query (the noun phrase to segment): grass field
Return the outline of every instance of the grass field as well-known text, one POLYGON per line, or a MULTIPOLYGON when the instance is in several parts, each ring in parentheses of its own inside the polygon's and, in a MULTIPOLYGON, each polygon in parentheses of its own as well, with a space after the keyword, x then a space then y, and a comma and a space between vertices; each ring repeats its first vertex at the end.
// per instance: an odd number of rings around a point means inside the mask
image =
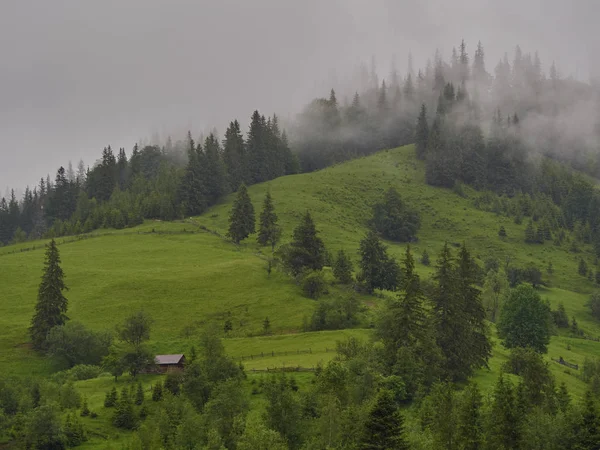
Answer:
MULTIPOLYGON (((58 242, 69 291, 69 317, 97 330, 112 329, 130 313, 144 308, 154 319, 150 345, 156 353, 187 353, 198 341, 199 334, 208 323, 222 324, 229 318, 234 328, 224 340, 225 349, 250 371, 285 366, 313 367, 332 359, 336 342, 351 335, 368 340, 371 331, 364 329, 311 333, 300 333, 304 318, 311 315, 316 302, 303 297, 296 282, 276 270, 269 276, 266 270, 265 254, 252 237, 238 247, 223 239, 233 198, 232 194, 200 217, 176 222, 148 222, 134 229, 116 231, 101 230, 87 239, 59 238, 58 242), (268 315, 274 335, 262 337, 262 322, 268 315), (213 232, 202 231, 201 226, 213 232)), ((418 242, 411 245, 417 257, 427 250, 433 261, 445 241, 455 244, 465 242, 480 262, 491 256, 503 261, 509 256, 513 264, 520 266, 532 263, 543 269, 552 261, 555 274, 548 280, 550 285, 539 292, 554 307, 562 301, 569 316, 575 317, 587 334, 600 337, 600 325, 594 321, 585 305, 594 284, 577 274, 577 262, 582 255, 592 261, 590 253, 574 254, 554 245, 528 245, 523 242, 525 224, 516 225, 511 219, 478 210, 473 205, 473 192, 466 189, 466 198, 451 191, 425 186, 423 165, 414 158, 413 150, 411 146, 380 153, 313 173, 284 177, 248 188, 258 216, 265 192, 270 188, 283 231, 283 241, 289 240, 292 231, 306 210, 310 211, 328 248, 333 253, 344 248, 356 261, 358 245, 365 233, 371 206, 389 186, 395 186, 405 200, 420 211, 422 224, 418 242), (497 236, 501 224, 509 235, 503 241, 497 236)), ((29 242, 0 249, 0 371, 5 374, 26 375, 51 373, 56 367, 29 349, 27 328, 32 314, 43 263, 43 242, 29 242)), ((553 337, 547 357, 558 383, 565 381, 575 396, 582 396, 585 386, 572 371, 549 360, 561 356, 570 362, 581 364, 585 357, 600 355, 600 343, 561 335, 553 337)), ((84 448, 105 448, 105 438, 118 442, 128 436, 113 430, 106 415, 102 415, 94 422, 87 418, 95 436, 84 448)), ((78 383, 80 390, 88 397, 91 408, 101 410, 104 393, 115 383, 109 376, 78 383)), ((508 353, 497 341, 489 370, 479 370, 476 379, 486 391, 494 384, 508 353)), ((406 246, 388 243, 391 255, 401 258, 406 246)), ((417 263, 417 270, 426 278, 433 269, 417 263)), ((371 308, 381 302, 374 298, 362 298, 371 308)), ((151 377, 143 381, 149 386, 151 377)), ((127 383, 127 376, 118 383, 127 383)))

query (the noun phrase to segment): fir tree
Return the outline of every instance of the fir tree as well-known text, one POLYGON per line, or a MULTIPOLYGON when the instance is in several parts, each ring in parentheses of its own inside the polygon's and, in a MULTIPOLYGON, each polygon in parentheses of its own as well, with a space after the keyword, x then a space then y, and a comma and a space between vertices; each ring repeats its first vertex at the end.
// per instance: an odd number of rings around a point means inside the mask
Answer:
POLYGON ((230 185, 233 191, 237 191, 241 183, 249 183, 248 174, 248 164, 243 137, 240 128, 240 123, 236 120, 231 122, 225 133, 225 138, 223 144, 223 159, 227 172, 230 185))
POLYGON ((162 400, 163 394, 163 385, 159 380, 152 388, 152 400, 156 402, 162 400))
POLYGON ((360 256, 361 254, 360 266, 359 281, 363 282, 365 288, 368 293, 372 293, 376 289, 396 290, 400 281, 400 269, 396 260, 388 255, 387 249, 372 230, 360 241, 360 256))
POLYGON ((64 280, 64 274, 60 264, 60 260, 59 251, 53 238, 47 247, 45 257, 45 268, 39 288, 37 302, 29 331, 35 349, 41 350, 45 348, 46 340, 48 333, 53 327, 63 325, 69 319, 66 315, 68 301, 64 296, 62 291, 67 289, 64 280))
POLYGON ((203 181, 208 205, 213 205, 222 196, 228 193, 229 187, 227 177, 226 168, 221 158, 221 149, 218 141, 212 132, 205 140, 204 149, 203 181))
POLYGON ((306 269, 313 270, 321 270, 325 263, 325 246, 322 240, 319 236, 312 218, 309 212, 307 211, 299 225, 294 229, 293 238, 288 251, 284 258, 286 265, 293 275, 297 275, 306 269))
POLYGON ((127 388, 123 388, 120 398, 116 406, 115 412, 113 418, 113 425, 119 428, 128 429, 130 430, 135 428, 136 423, 136 419, 132 404, 127 388))
POLYGON ((239 189, 230 214, 229 221, 229 228, 228 235, 237 245, 242 240, 246 238, 251 234, 255 232, 255 221, 254 208, 248 194, 246 186, 242 184, 239 189))
POLYGON ((404 423, 404 419, 394 403, 391 393, 387 391, 383 391, 378 394, 375 404, 369 413, 365 426, 364 434, 359 446, 360 449, 369 450, 407 450, 410 448, 405 438, 404 423))
POLYGON ((536 241, 535 230, 534 230, 532 221, 529 221, 526 228, 525 233, 525 242, 528 243, 535 243, 536 241))
POLYGON ((495 387, 493 399, 490 414, 490 426, 488 434, 488 441, 494 448, 515 449, 519 449, 521 418, 517 406, 514 390, 512 384, 501 375, 495 387))
POLYGON ((263 246, 270 245, 273 253, 275 247, 281 236, 281 228, 278 224, 278 218, 275 212, 273 203, 270 191, 267 191, 263 204, 263 209, 260 215, 258 235, 257 237, 259 244, 263 246))
POLYGON ((82 417, 86 417, 90 415, 90 411, 88 406, 87 399, 85 396, 83 399, 82 409, 80 414, 82 417))
POLYGON ((596 400, 590 391, 587 391, 585 395, 582 413, 580 418, 575 425, 575 434, 576 448, 585 449, 598 449, 600 442, 600 416, 596 404, 596 400))
POLYGON ((418 117, 416 129, 415 144, 415 149, 417 158, 423 160, 425 159, 426 152, 428 148, 429 128, 427 118, 427 112, 425 104, 422 104, 420 113, 418 117))
POLYGON ((186 214, 193 216, 201 214, 207 207, 207 202, 204 177, 202 165, 203 154, 201 147, 196 148, 190 132, 188 132, 187 153, 188 161, 179 189, 179 197, 186 214))
POLYGON ((483 435, 483 427, 481 409, 483 403, 481 394, 476 383, 470 383, 464 391, 461 401, 458 407, 456 440, 457 448, 464 450, 477 450, 482 447, 483 435))
POLYGON ((505 229, 504 226, 500 226, 499 233, 498 231, 498 236, 501 238, 506 238, 507 234, 505 229))
POLYGON ((338 281, 342 284, 349 284, 353 281, 352 272, 353 268, 352 263, 350 259, 343 250, 339 250, 338 254, 333 266, 333 271, 334 275, 338 281))
POLYGON ((426 266, 429 266, 430 264, 430 257, 426 249, 424 251, 421 258, 421 263, 426 266))
POLYGON ((586 261, 582 258, 580 258, 578 269, 578 271, 579 275, 584 276, 586 276, 588 271, 588 267, 586 261))
POLYGON ((144 393, 143 389, 142 384, 138 382, 135 399, 135 404, 138 405, 142 405, 144 401, 144 393))
POLYGON ((114 407, 116 404, 118 399, 118 395, 116 387, 113 387, 112 390, 106 393, 104 403, 104 407, 114 407))

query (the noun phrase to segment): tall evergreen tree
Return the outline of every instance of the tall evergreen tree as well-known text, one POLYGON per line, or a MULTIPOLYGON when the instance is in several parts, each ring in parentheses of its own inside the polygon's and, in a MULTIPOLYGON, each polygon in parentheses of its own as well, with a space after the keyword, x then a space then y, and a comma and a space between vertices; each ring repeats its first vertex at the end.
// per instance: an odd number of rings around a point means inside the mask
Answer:
MULTIPOLYGON (((201 214, 208 206, 202 167, 201 167, 203 156, 201 147, 196 148, 190 132, 188 132, 187 153, 188 161, 179 189, 179 197, 184 210, 187 214, 192 216, 201 214)), ((132 155, 132 164, 134 159, 132 155)))
POLYGON ((351 260, 343 250, 339 250, 338 254, 333 266, 333 271, 334 275, 339 282, 343 284, 349 284, 353 281, 352 272, 353 268, 351 260))
POLYGON ((489 418, 488 430, 486 440, 489 444, 490 448, 507 449, 519 449, 520 438, 521 418, 518 410, 515 395, 515 391, 511 383, 501 375, 495 387, 489 418))
POLYGON ((248 164, 244 141, 240 128, 240 123, 236 120, 231 122, 225 133, 225 138, 223 144, 223 158, 227 171, 230 185, 232 190, 236 191, 242 183, 248 183, 248 164))
POLYGON ((364 434, 359 446, 360 449, 369 450, 408 450, 410 447, 405 437, 404 424, 404 419, 394 402, 392 395, 389 391, 383 391, 378 394, 375 404, 369 413, 365 426, 364 434))
POLYGON ((319 236, 310 212, 307 211, 300 223, 293 231, 293 239, 287 252, 284 257, 286 265, 293 275, 297 275, 306 269, 313 270, 318 270, 322 269, 325 263, 325 246, 322 240, 319 236))
POLYGON ((273 251, 281 235, 281 228, 278 224, 278 218, 275 212, 273 203, 270 191, 267 191, 263 204, 263 209, 260 215, 259 229, 257 238, 260 245, 265 246, 270 245, 272 251, 273 251))
POLYGON ((478 450, 482 448, 483 434, 483 427, 481 409, 483 403, 481 394, 476 383, 470 383, 464 391, 461 401, 458 407, 456 438, 457 447, 462 450, 478 450))
POLYGON ((415 149, 417 158, 422 160, 425 159, 426 152, 428 147, 429 129, 427 118, 427 110, 425 104, 422 104, 420 112, 417 123, 415 141, 415 149))
POLYGON ((228 235, 237 245, 242 240, 246 238, 251 234, 255 232, 255 216, 254 209, 245 184, 242 184, 239 188, 230 214, 228 235))
POLYGON ((204 165, 203 169, 205 190, 207 199, 209 205, 215 204, 220 197, 228 193, 228 184, 226 170, 225 166, 221 158, 221 151, 219 143, 214 134, 211 132, 205 140, 204 149, 204 165))
POLYGON ((54 240, 51 240, 47 247, 45 257, 44 271, 38 292, 38 297, 34 315, 31 322, 30 333, 34 348, 38 350, 44 350, 48 333, 53 327, 63 325, 69 319, 66 315, 68 303, 62 291, 67 289, 64 280, 64 273, 60 265, 60 258, 58 249, 54 240))
POLYGON ((400 269, 396 260, 388 255, 387 250, 374 231, 369 231, 365 237, 360 241, 360 256, 361 254, 359 280, 364 283, 364 287, 368 293, 372 293, 376 289, 396 290, 400 281, 400 269))
POLYGON ((267 127, 265 118, 258 111, 254 111, 251 120, 250 127, 246 141, 246 149, 248 161, 248 170, 249 172, 248 179, 250 183, 259 183, 268 180, 267 166, 268 168, 267 159, 268 157, 266 149, 267 139, 267 127))

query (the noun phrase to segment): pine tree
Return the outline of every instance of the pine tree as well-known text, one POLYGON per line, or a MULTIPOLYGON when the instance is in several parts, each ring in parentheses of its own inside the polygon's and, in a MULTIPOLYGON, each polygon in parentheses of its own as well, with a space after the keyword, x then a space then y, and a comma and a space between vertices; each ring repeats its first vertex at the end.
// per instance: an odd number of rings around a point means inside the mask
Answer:
POLYGON ((225 133, 225 138, 223 144, 223 159, 227 172, 230 186, 233 191, 237 191, 239 187, 242 183, 247 183, 250 181, 248 177, 248 164, 244 141, 240 128, 240 123, 236 120, 231 122, 225 133))
POLYGON ((580 258, 578 269, 578 271, 579 275, 584 276, 586 276, 588 271, 588 267, 586 261, 582 258, 580 258))
POLYGON ((116 405, 118 398, 118 394, 116 388, 117 387, 113 387, 112 390, 106 393, 104 403, 104 407, 108 408, 109 407, 113 407, 116 405))
POLYGON ((369 450, 407 450, 410 448, 405 438, 404 423, 403 417, 397 408, 390 392, 386 391, 382 391, 378 396, 376 401, 370 412, 365 425, 364 434, 359 446, 360 449, 369 450))
POLYGON ((251 234, 255 232, 255 220, 254 209, 245 184, 242 184, 239 189, 230 214, 229 221, 229 228, 228 235, 237 245, 242 240, 246 238, 251 234))
POLYGON ((458 407, 456 440, 457 448, 464 450, 477 450, 482 447, 483 435, 483 429, 481 409, 483 403, 481 394, 476 383, 470 383, 464 391, 461 401, 458 407))
POLYGON ((495 387, 493 399, 490 414, 490 424, 487 439, 493 448, 514 449, 519 449, 521 418, 517 406, 514 390, 512 384, 501 375, 495 387))
POLYGON ((207 201, 209 205, 215 204, 220 197, 228 193, 229 189, 225 164, 223 162, 221 158, 221 151, 219 143, 214 134, 212 133, 205 139, 204 150, 204 164, 203 171, 204 175, 203 180, 207 201))
POLYGON ((529 221, 526 228, 525 233, 525 242, 528 243, 535 243, 536 241, 535 231, 534 230, 532 221, 529 221))
POLYGON ((487 366, 488 360, 491 356, 492 345, 489 339, 486 323, 486 314, 481 299, 481 293, 477 285, 477 277, 475 264, 464 243, 459 253, 456 275, 458 300, 461 310, 462 323, 455 324, 463 327, 461 334, 465 336, 464 341, 460 343, 462 356, 462 371, 464 379, 471 375, 473 370, 487 366))
POLYGON ((396 290, 400 281, 400 269, 396 260, 388 255, 387 250, 374 231, 369 231, 365 237, 361 240, 359 252, 361 256, 360 265, 361 270, 358 276, 359 280, 364 283, 364 287, 368 293, 372 293, 376 289, 396 290))
POLYGON ((192 216, 201 214, 208 207, 207 202, 205 186, 205 181, 203 175, 202 161, 203 155, 201 147, 196 148, 190 132, 188 132, 187 152, 188 162, 179 189, 179 196, 184 209, 187 214, 192 216))
POLYGON ((141 383, 138 383, 136 392, 135 403, 137 405, 142 405, 144 401, 144 392, 141 383))
POLYGON ((306 269, 318 271, 322 269, 325 264, 325 246, 322 240, 319 236, 312 218, 309 212, 307 211, 299 225, 294 229, 293 238, 288 251, 284 258, 286 265, 293 275, 297 275, 306 269))
POLYGON ((66 315, 68 303, 62 291, 68 289, 64 282, 64 273, 60 265, 60 260, 59 251, 53 238, 47 247, 45 257, 45 268, 39 288, 38 293, 37 303, 35 307, 35 313, 32 319, 30 330, 30 334, 34 348, 40 350, 45 348, 47 334, 53 327, 63 325, 69 319, 66 315))
POLYGON ((250 183, 259 183, 268 180, 267 153, 267 126, 265 118, 258 111, 254 111, 251 120, 250 127, 246 141, 246 151, 248 163, 248 179, 250 183))
POLYGON ((425 104, 422 104, 420 113, 418 117, 416 129, 415 143, 415 147, 416 155, 418 159, 424 160, 428 148, 429 130, 428 122, 427 117, 427 110, 425 104))
POLYGON ((119 428, 128 429, 130 430, 134 428, 136 424, 136 419, 135 414, 133 407, 127 388, 123 388, 120 398, 116 406, 115 412, 113 418, 113 425, 119 428))
POLYGON ((350 259, 343 250, 339 250, 338 254, 333 266, 333 271, 334 275, 338 281, 342 284, 349 284, 353 281, 352 272, 353 268, 352 263, 350 259))
POLYGON ((263 209, 260 215, 258 236, 257 237, 259 244, 263 246, 270 245, 273 253, 275 246, 279 240, 281 235, 281 228, 278 224, 278 218, 275 212, 273 203, 270 191, 267 191, 263 204, 263 209))
POLYGON ((163 386, 161 382, 159 380, 152 388, 152 400, 156 402, 162 400, 163 394, 163 386))
POLYGON ((575 425, 575 439, 578 446, 573 448, 588 449, 598 449, 600 441, 600 416, 596 404, 596 400, 591 392, 587 391, 585 395, 582 413, 581 417, 575 425))

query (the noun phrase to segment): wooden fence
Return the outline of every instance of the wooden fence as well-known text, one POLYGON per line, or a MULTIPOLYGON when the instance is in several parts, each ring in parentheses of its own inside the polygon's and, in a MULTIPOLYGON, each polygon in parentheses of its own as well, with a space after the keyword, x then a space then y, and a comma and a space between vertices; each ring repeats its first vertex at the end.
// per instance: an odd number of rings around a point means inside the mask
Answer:
MULTIPOLYGON (((233 357, 233 359, 242 361, 247 360, 259 359, 263 358, 281 356, 288 356, 304 354, 313 354, 312 348, 303 350, 294 350, 277 352, 273 351, 263 352, 255 354, 238 356, 233 357)), ((334 352, 337 350, 330 348, 325 348, 324 353, 334 352)), ((323 351, 321 350, 314 353, 322 353, 323 351)))

